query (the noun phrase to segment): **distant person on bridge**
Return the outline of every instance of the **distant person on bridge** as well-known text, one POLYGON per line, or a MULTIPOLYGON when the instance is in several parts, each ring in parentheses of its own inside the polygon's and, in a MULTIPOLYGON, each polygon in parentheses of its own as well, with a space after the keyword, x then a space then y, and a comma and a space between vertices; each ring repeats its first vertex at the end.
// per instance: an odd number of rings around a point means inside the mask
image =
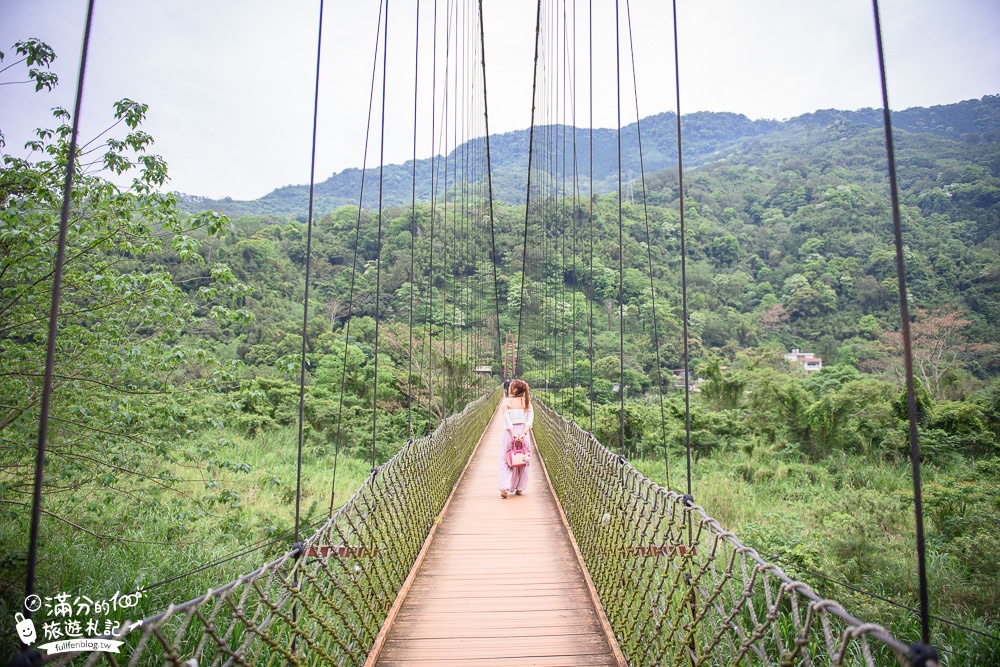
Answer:
POLYGON ((528 384, 522 380, 516 379, 510 382, 508 394, 500 403, 505 427, 499 461, 499 485, 501 498, 507 498, 511 490, 517 495, 521 495, 526 487, 528 479, 529 464, 511 467, 507 453, 513 448, 516 442, 523 442, 529 458, 535 444, 532 431, 533 415, 528 384))
POLYGON ((507 397, 509 394, 509 388, 512 381, 511 377, 507 377, 504 382, 503 385, 504 397, 507 397))

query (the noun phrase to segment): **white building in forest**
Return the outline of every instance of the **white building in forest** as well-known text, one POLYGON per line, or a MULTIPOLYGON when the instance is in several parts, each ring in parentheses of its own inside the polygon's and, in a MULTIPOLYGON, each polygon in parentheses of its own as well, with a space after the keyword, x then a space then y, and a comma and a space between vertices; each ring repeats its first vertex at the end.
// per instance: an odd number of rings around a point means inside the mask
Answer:
POLYGON ((810 353, 805 353, 796 348, 792 350, 790 354, 785 354, 784 357, 789 363, 802 365, 805 371, 812 372, 821 370, 822 366, 822 359, 810 353))

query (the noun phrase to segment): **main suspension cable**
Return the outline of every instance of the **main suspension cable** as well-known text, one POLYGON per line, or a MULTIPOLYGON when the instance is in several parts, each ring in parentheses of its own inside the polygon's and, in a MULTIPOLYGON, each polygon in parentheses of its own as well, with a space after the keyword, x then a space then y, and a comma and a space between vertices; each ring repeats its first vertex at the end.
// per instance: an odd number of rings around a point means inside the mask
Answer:
MULTIPOLYGON (((883 115, 891 198, 901 323, 908 414, 910 453, 913 487, 920 607, 921 633, 922 643, 933 652, 930 643, 929 597, 927 579, 920 468, 920 456, 917 407, 909 320, 907 286, 897 177, 890 106, 888 101, 887 82, 878 0, 873 0, 873 8, 883 109, 883 115)), ((923 663, 929 656, 922 655, 924 660, 913 660, 913 653, 921 650, 915 645, 911 650, 911 661, 923 663)), ((936 663, 936 654, 932 657, 936 663)))
POLYGON ((624 369, 624 269, 623 224, 622 183, 621 112, 620 38, 619 33, 620 16, 618 0, 615 3, 616 72, 617 150, 618 190, 617 194, 618 212, 619 296, 618 304, 619 308, 619 359, 620 363, 619 384, 619 396, 620 404, 619 421, 620 455, 625 456, 625 411, 624 398, 625 394, 624 369))
MULTIPOLYGON (((68 149, 55 265, 53 275, 43 388, 40 406, 39 428, 35 464, 25 592, 26 597, 34 595, 37 563, 42 499, 44 468, 53 385, 56 340, 58 335, 58 319, 68 232, 68 222, 71 203, 85 74, 93 18, 94 0, 89 0, 86 19, 70 140, 68 149)), ((26 618, 30 619, 32 611, 25 608, 26 618)))
POLYGON ((503 356, 503 348, 500 318, 495 230, 490 140, 485 53, 485 42, 482 0, 478 0, 481 49, 481 60, 483 76, 483 94, 485 133, 486 167, 489 209, 490 254, 492 267, 496 324, 498 359, 503 356))
POLYGON ((672 0, 673 13, 676 110, 676 127, 678 158, 678 178, 680 225, 682 307, 682 324, 684 373, 685 417, 686 475, 686 490, 688 496, 692 496, 692 447, 691 442, 690 375, 688 321, 686 255, 686 239, 683 170, 680 89, 679 56, 677 5, 676 0, 672 0))
POLYGON ((527 263, 529 221, 531 198, 532 162, 534 146, 536 99, 538 75, 538 65, 541 19, 542 0, 538 0, 537 7, 533 81, 532 92, 532 100, 531 123, 529 133, 529 143, 527 185, 525 209, 524 238, 522 252, 522 264, 518 322, 518 333, 515 347, 513 368, 518 368, 520 360, 520 350, 522 346, 522 330, 525 306, 524 296, 525 290, 527 263))
POLYGON ((576 32, 577 14, 576 0, 573 0, 572 63, 573 74, 572 83, 572 114, 571 118, 573 129, 572 147, 573 181, 572 216, 572 270, 573 280, 571 321, 572 325, 571 363, 571 411, 575 413, 576 405, 577 371, 576 360, 577 314, 577 288, 579 283, 577 268, 577 256, 578 252, 577 237, 579 198, 579 169, 577 147, 577 77, 577 36, 576 32))
POLYGON ((409 296, 408 321, 408 360, 407 383, 407 437, 410 441, 413 437, 412 418, 412 402, 413 392, 412 388, 413 366, 413 313, 415 278, 415 238, 417 234, 416 199, 417 165, 418 107, 420 10, 420 0, 416 1, 414 65, 413 145, 413 163, 411 189, 410 253, 409 280, 410 285, 409 296))
MULTIPOLYGON (((300 539, 300 522, 302 458, 304 436, 305 386, 307 359, 309 300, 312 258, 312 237, 314 210, 315 176, 321 56, 322 50, 322 36, 324 0, 320 0, 317 34, 317 48, 310 164, 310 178, 307 225, 307 239, 305 271, 304 300, 300 370, 299 405, 296 474, 296 489, 294 530, 294 540, 297 544, 300 539)), ((297 569, 294 577, 298 577, 297 569)))
POLYGON ((425 321, 428 342, 427 347, 428 381, 428 420, 432 416, 434 405, 434 323, 433 299, 434 283, 434 255, 436 204, 437 172, 436 119, 436 98, 437 66, 438 0, 434 0, 432 44, 432 84, 431 107, 431 188, 430 218, 429 259, 428 284, 428 300, 425 321))
POLYGON ((589 187, 588 191, 589 209, 589 279, 590 293, 588 318, 589 322, 589 337, 588 341, 589 365, 590 432, 594 431, 595 402, 594 387, 594 334, 593 305, 596 294, 595 287, 594 264, 594 188, 593 127, 594 123, 593 108, 593 0, 589 0, 589 83, 588 87, 589 101, 589 148, 588 152, 589 162, 589 187))
POLYGON ((335 436, 335 453, 332 475, 329 513, 332 517, 335 504, 335 495, 343 421, 343 410, 346 387, 346 376, 351 324, 352 319, 357 272, 357 261, 360 244, 360 232, 367 168, 367 160, 370 136, 375 84, 379 49, 379 38, 382 26, 383 6, 380 1, 378 22, 376 28, 367 120, 361 174, 356 222, 347 318, 345 322, 344 351, 342 359, 340 395, 338 405, 337 428, 335 436))
POLYGON ((389 0, 385 0, 385 23, 383 33, 382 107, 381 112, 380 147, 379 188, 376 258, 375 332, 374 340, 373 393, 372 402, 373 408, 371 446, 371 466, 373 471, 377 468, 376 453, 377 421, 378 406, 378 370, 380 335, 380 296, 381 274, 382 236, 384 169, 385 126, 387 81, 389 0))
POLYGON ((669 474, 669 461, 666 444, 665 427, 665 411, 663 399, 663 392, 656 308, 656 298, 653 278, 652 249, 652 239, 650 233, 642 140, 637 85, 636 66, 630 8, 630 1, 626 0, 626 10, 632 68, 633 87, 635 102, 637 138, 640 164, 640 172, 645 231, 646 233, 647 257, 652 313, 653 335, 656 369, 656 375, 661 421, 661 446, 663 451, 665 470, 665 486, 670 489, 669 474))

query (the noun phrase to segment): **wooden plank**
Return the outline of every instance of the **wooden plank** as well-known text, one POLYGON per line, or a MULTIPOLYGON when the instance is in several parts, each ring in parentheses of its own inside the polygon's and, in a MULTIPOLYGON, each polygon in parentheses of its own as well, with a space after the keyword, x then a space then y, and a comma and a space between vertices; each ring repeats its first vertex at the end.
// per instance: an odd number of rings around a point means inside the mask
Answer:
POLYGON ((609 643, 584 572, 541 464, 532 465, 525 494, 501 499, 496 486, 502 423, 495 414, 451 497, 415 575, 381 642, 373 650, 366 665, 425 667, 475 665, 498 667, 533 665, 617 665, 614 649, 609 643))
POLYGON ((405 659, 389 660, 378 663, 383 667, 434 667, 438 665, 445 667, 524 667, 529 664, 535 667, 565 667, 570 664, 576 667, 601 667, 612 666, 616 664, 610 657, 598 655, 588 655, 586 656, 523 656, 512 658, 478 658, 472 659, 454 656, 427 660, 405 659))
POLYGON ((419 621, 407 621, 398 616, 393 628, 398 628, 397 632, 411 639, 438 638, 446 636, 460 638, 489 636, 494 637, 546 636, 553 635, 579 635, 580 631, 579 617, 563 619, 562 622, 544 619, 545 625, 541 625, 528 623, 520 626, 508 626, 494 621, 464 622, 458 627, 443 630, 440 626, 419 621))
MULTIPOLYGON (((423 628, 432 629, 436 627, 440 629, 442 634, 452 633, 458 636, 467 628, 478 630, 500 625, 506 628, 505 621, 509 623, 511 614, 506 610, 480 610, 467 613, 454 612, 446 612, 431 618, 424 617, 414 614, 402 613, 396 618, 401 632, 407 629, 423 628)), ((551 628, 574 628, 577 633, 591 627, 591 623, 596 617, 593 611, 581 610, 558 610, 552 613, 548 610, 528 610, 516 615, 517 623, 512 627, 551 628)), ((497 629, 498 634, 507 634, 505 630, 497 629)))
MULTIPOLYGON (((436 585, 430 586, 424 584, 419 587, 412 587, 410 594, 431 600, 440 598, 449 599, 459 595, 466 595, 469 590, 469 580, 460 580, 456 582, 441 582, 436 585)), ((476 587, 476 597, 506 598, 511 597, 522 597, 525 593, 517 588, 509 586, 484 586, 476 587)), ((567 582, 564 586, 552 585, 545 583, 533 584, 536 594, 544 595, 548 592, 589 594, 585 586, 577 585, 573 582, 567 582)))
MULTIPOLYGON (((503 610, 508 612, 560 610, 575 610, 590 603, 589 597, 585 595, 574 597, 551 596, 544 598, 522 598, 520 602, 514 603, 505 600, 503 610)), ((426 606, 433 608, 434 613, 453 611, 471 611, 496 609, 500 608, 500 601, 485 598, 474 598, 470 599, 454 599, 450 600, 440 599, 436 600, 426 606)))
MULTIPOLYGON (((463 597, 487 599, 509 600, 525 599, 525 593, 517 588, 477 587, 474 595, 469 595, 469 588, 467 583, 463 585, 455 585, 439 586, 424 590, 411 591, 412 594, 427 601, 445 600, 463 597)), ((575 599, 579 597, 587 597, 589 593, 584 587, 567 585, 564 589, 557 589, 540 590, 535 594, 528 597, 546 597, 553 595, 571 596, 575 599)))
POLYGON ((431 639, 418 639, 388 640, 382 650, 382 654, 386 660, 401 659, 441 659, 458 654, 465 658, 485 658, 500 655, 519 656, 562 656, 599 655, 607 653, 607 646, 601 635, 587 635, 567 636, 554 636, 513 638, 507 637, 490 637, 431 639))

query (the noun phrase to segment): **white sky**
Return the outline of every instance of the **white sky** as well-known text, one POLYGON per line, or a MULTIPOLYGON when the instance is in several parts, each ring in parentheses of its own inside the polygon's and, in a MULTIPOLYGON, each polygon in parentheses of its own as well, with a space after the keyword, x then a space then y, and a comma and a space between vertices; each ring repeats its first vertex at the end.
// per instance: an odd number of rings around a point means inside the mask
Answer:
MULTIPOLYGON (((83 107, 84 139, 107 126, 112 102, 125 96, 151 105, 145 129, 156 139, 154 150, 169 162, 172 190, 212 197, 257 198, 282 185, 308 183, 318 0, 97 0, 83 107)), ((824 108, 854 109, 880 106, 871 0, 679 0, 682 111, 733 111, 754 118, 786 118, 824 108)), ((1000 0, 881 0, 891 106, 897 109, 944 104, 1000 92, 1000 0)), ((378 1, 327 0, 321 86, 317 181, 343 168, 361 166, 378 1)), ((54 67, 62 82, 56 93, 34 93, 31 86, 0 85, 0 128, 7 137, 6 151, 17 155, 35 127, 52 125, 47 111, 56 104, 72 109, 86 7, 86 0, 0 0, 0 50, 13 62, 12 42, 34 36, 50 43, 59 55, 54 67)), ((491 132, 496 133, 526 128, 530 125, 532 66, 536 3, 532 0, 484 0, 491 132)), ((667 0, 631 0, 641 116, 674 109, 672 21, 667 0)), ((390 2, 389 92, 386 163, 400 163, 412 157, 413 68, 415 0, 390 2)), ((614 1, 594 0, 595 127, 615 126, 614 47, 614 1)), ((587 0, 577 0, 578 125, 585 126, 587 0)), ((429 69, 421 72, 420 158, 430 155, 429 69)), ((435 0, 421 0, 421 62, 430 61, 430 19, 435 0)), ((623 85, 623 124, 635 121, 631 85, 623 85)), ((369 150, 369 166, 377 154, 377 139, 369 150)), ((622 48, 627 48, 622 0, 622 48)), ((451 0, 438 0, 441 17, 451 0)), ((566 10, 571 17, 575 0, 566 0, 566 10)))

